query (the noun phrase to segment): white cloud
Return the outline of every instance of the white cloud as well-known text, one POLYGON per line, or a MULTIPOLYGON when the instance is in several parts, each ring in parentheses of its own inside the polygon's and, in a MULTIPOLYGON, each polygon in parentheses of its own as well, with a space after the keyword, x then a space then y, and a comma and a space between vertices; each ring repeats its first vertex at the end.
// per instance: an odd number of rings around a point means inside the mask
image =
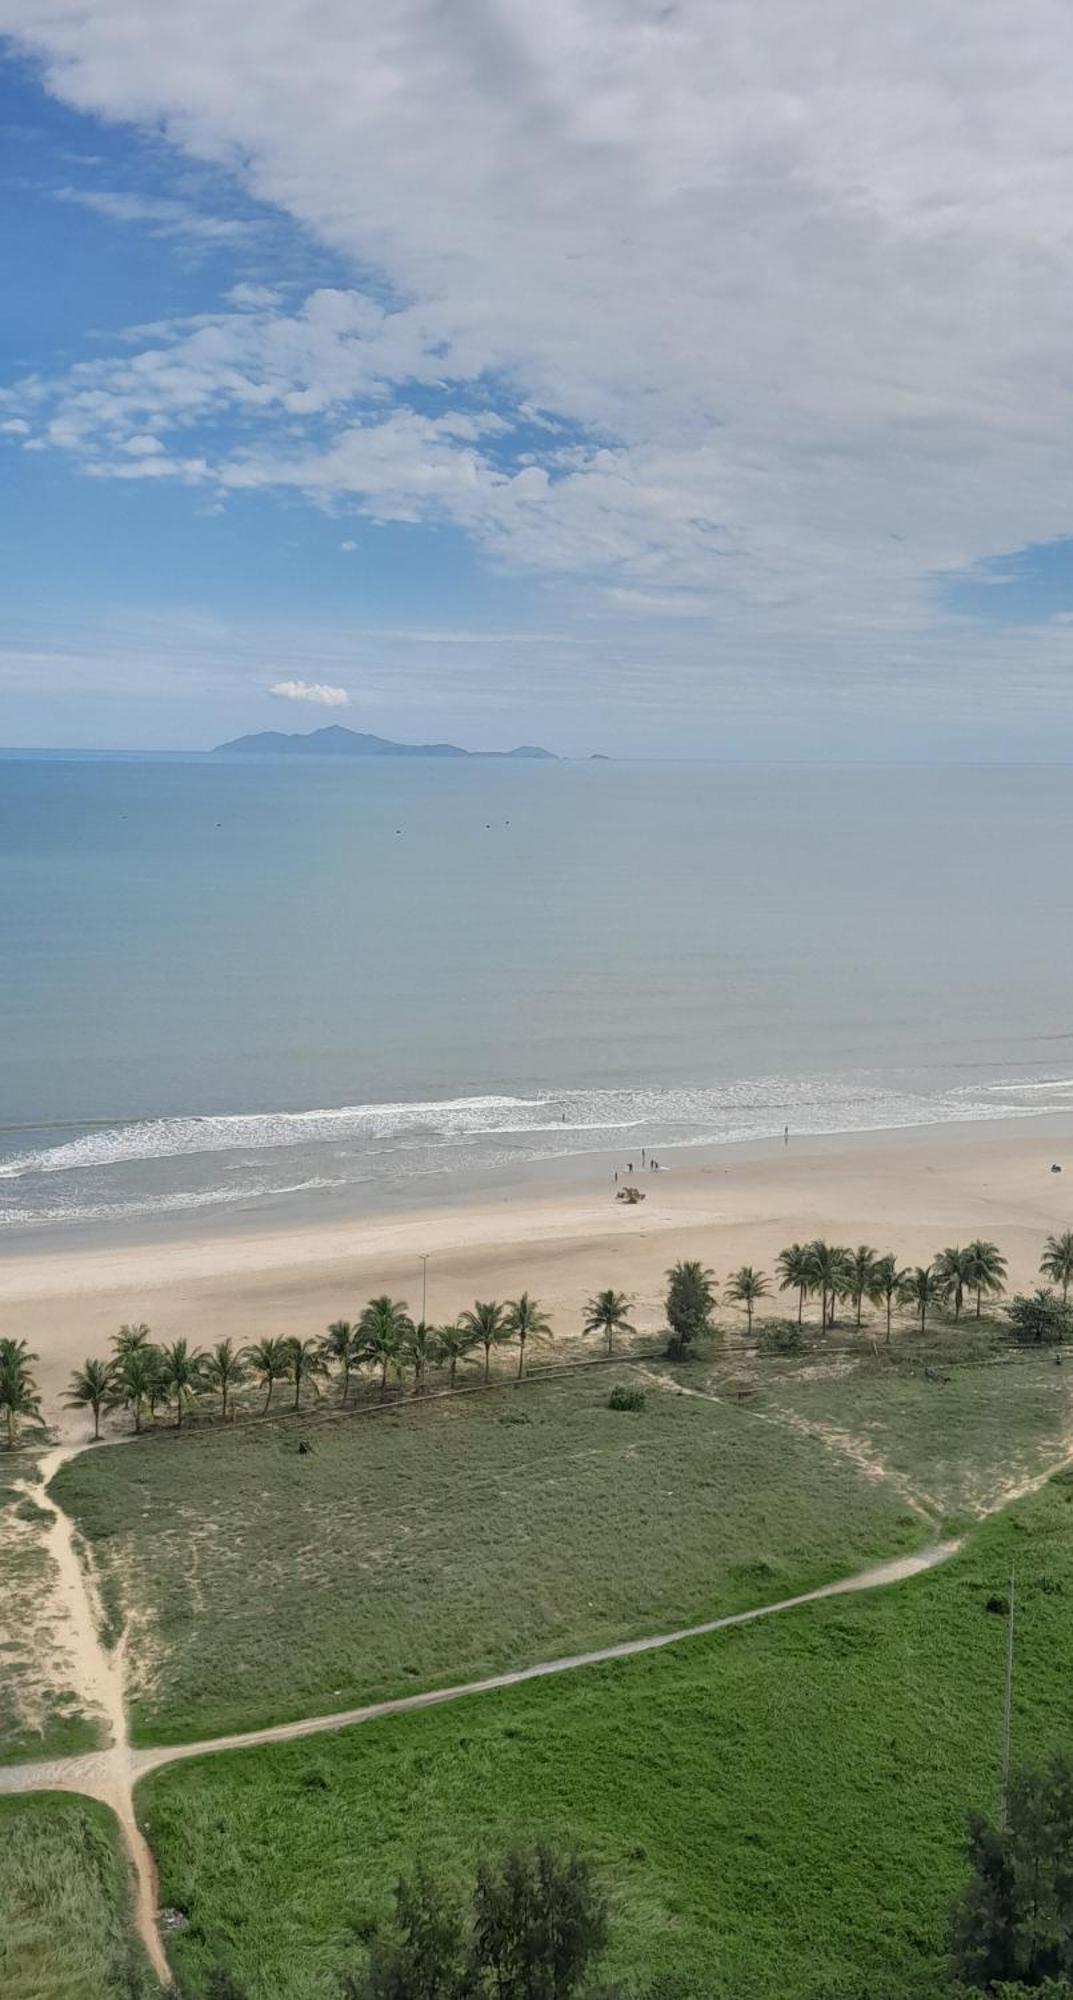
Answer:
POLYGON ((274 697, 293 702, 311 703, 328 707, 344 707, 349 705, 350 697, 345 688, 319 683, 311 683, 298 679, 279 681, 269 686, 267 692, 274 697))
POLYGON ((121 192, 68 186, 51 190, 53 199, 82 207, 116 222, 144 225, 156 236, 199 238, 211 242, 230 242, 248 235, 251 225, 245 221, 201 213, 186 202, 169 198, 144 196, 121 192))
POLYGON ((285 210, 355 269, 354 287, 322 288, 291 309, 266 287, 239 287, 223 312, 159 330, 54 382, 29 382, 9 406, 42 442, 105 476, 181 479, 219 493, 289 487, 324 507, 402 522, 446 520, 467 532, 496 564, 577 579, 583 612, 673 620, 699 676, 727 656, 772 674, 788 648, 819 676, 833 659, 858 678, 973 672, 971 630, 937 612, 932 580, 1008 550, 1073 532, 1068 470, 1073 442, 1073 266, 1067 252, 1073 169, 1067 134, 1073 15, 1050 0, 1024 0, 1017 17, 964 0, 915 0, 862 12, 856 0, 569 0, 397 1, 387 12, 339 0, 262 0, 255 37, 217 0, 162 11, 147 0, 0 0, 0 26, 43 63, 46 86, 78 109, 159 129, 192 158, 232 172, 249 196, 285 210), (140 435, 163 442, 161 453, 130 450, 140 435))

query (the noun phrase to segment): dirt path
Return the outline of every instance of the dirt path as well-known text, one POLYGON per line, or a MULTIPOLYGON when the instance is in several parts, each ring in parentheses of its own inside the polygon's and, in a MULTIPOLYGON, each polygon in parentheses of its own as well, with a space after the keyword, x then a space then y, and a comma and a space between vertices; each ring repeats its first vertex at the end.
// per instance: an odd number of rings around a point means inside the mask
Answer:
MULTIPOLYGON (((396 1715, 414 1712, 482 1693, 515 1687, 533 1680, 632 1657, 837 1596, 886 1587, 937 1567, 956 1553, 961 1543, 950 1540, 875 1566, 794 1597, 690 1626, 508 1671, 479 1680, 247 1732, 239 1732, 187 1744, 129 1750, 124 1741, 122 1770, 129 1788, 149 1772, 199 1756, 292 1741, 396 1715)), ((117 1766, 114 1750, 75 1757, 0 1767, 0 1793, 24 1793, 53 1789, 87 1792, 103 1799, 117 1810, 114 1788, 117 1766)))
POLYGON ((107 1750, 33 1766, 8 1767, 49 1774, 47 1784, 0 1786, 4 1790, 53 1788, 91 1794, 109 1806, 117 1817, 132 1866, 135 1886, 135 1924, 160 1983, 170 1985, 170 1972, 156 1925, 156 1877, 152 1856, 135 1818, 133 1802, 133 1774, 124 1695, 124 1639, 109 1652, 100 1637, 103 1619, 94 1573, 77 1551, 72 1521, 49 1495, 48 1485, 61 1466, 84 1447, 67 1443, 45 1453, 38 1463, 36 1480, 22 1480, 16 1484, 50 1520, 44 1534, 45 1551, 55 1567, 57 1603, 76 1688, 86 1709, 103 1722, 109 1738, 107 1750))

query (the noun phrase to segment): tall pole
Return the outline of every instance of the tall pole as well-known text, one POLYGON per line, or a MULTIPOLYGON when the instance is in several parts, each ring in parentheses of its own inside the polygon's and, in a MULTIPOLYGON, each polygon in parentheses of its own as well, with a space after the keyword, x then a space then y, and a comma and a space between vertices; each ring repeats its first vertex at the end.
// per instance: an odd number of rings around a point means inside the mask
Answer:
POLYGON ((1011 1567, 1008 1608, 1004 1708, 1003 1723, 1000 1825, 1004 1830, 1007 1823, 1011 1746, 1014 1648, 1015 1587, 1014 1572, 1011 1567))
POLYGON ((422 1309, 421 1316, 422 1324, 427 1323, 427 1275, 428 1253, 421 1256, 422 1268, 422 1309))

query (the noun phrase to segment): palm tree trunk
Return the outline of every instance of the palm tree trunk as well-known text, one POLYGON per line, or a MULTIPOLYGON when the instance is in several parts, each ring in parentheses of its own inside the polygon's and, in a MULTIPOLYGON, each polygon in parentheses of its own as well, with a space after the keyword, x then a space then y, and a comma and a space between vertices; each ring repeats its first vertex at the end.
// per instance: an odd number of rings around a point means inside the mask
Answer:
POLYGON ((747 1300, 747 1329, 750 1336, 752 1331, 753 1311, 753 1305, 751 1300, 747 1300))
POLYGON ((269 1375, 268 1382, 266 1400, 263 1409, 263 1414, 267 1414, 272 1398, 274 1386, 274 1378, 269 1375))
POLYGON ((456 1379, 457 1357, 452 1355, 450 1359, 449 1374, 449 1388, 453 1390, 455 1387, 456 1379))
POLYGON ((979 1321, 981 1314, 982 1286, 978 1285, 976 1291, 976 1312, 975 1316, 979 1321))
POLYGON ((349 1381, 349 1364, 344 1364, 344 1381, 342 1399, 343 1406, 348 1402, 349 1381))
POLYGON ((886 1297, 886 1342, 889 1346, 891 1336, 892 1304, 892 1294, 888 1293, 886 1297))
POLYGON ((519 1362, 517 1374, 519 1379, 524 1375, 525 1349, 525 1333, 519 1333, 519 1362))
POLYGON ((858 1292, 856 1300, 856 1329, 860 1330, 861 1325, 863 1301, 863 1293, 858 1292))
POLYGON ((485 1384, 489 1383, 490 1375, 490 1343, 485 1341, 484 1346, 485 1356, 484 1379, 485 1384))
POLYGON ((922 1336, 926 1329, 926 1311, 927 1309, 926 1302, 922 1302, 921 1306, 920 1327, 922 1336))
POLYGON ((607 1328, 607 1350, 608 1356, 611 1356, 613 1349, 613 1324, 609 1322, 607 1328))
POLYGON ((182 1395, 181 1391, 177 1395, 177 1403, 176 1426, 177 1430, 181 1429, 182 1425, 182 1395))
POLYGON ((94 1425, 94 1441, 98 1441, 100 1436, 100 1403, 93 1403, 94 1425))
POLYGON ((799 1327, 803 1324, 803 1307, 805 1299, 805 1286, 802 1285, 798 1287, 799 1293, 797 1322, 799 1327))
POLYGON ((135 1435, 140 1435, 142 1427, 141 1418, 141 1402, 139 1397, 134 1402, 135 1435))
POLYGON ((386 1354, 383 1359, 381 1381, 380 1395, 382 1400, 386 1397, 386 1393, 388 1376, 388 1361, 389 1357, 386 1354))
POLYGON ((228 1411, 228 1386, 226 1380, 221 1384, 222 1404, 222 1421, 226 1426, 228 1411))
POLYGON ((301 1376, 300 1372, 296 1372, 295 1381, 295 1394, 292 1409, 295 1413, 299 1409, 300 1401, 301 1376))

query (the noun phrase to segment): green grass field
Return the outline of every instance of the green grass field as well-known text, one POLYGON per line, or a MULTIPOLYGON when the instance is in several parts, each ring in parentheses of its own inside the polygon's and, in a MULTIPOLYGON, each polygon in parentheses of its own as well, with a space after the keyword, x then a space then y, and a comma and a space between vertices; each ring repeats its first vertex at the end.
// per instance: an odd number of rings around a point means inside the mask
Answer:
POLYGON ((600 1370, 524 1389, 429 1403, 341 1421, 251 1426, 86 1455, 62 1469, 54 1489, 92 1544, 115 1625, 133 1604, 134 1730, 139 1741, 176 1740, 310 1714, 489 1672, 775 1599, 922 1540, 926 1531, 898 1497, 816 1443, 736 1409, 652 1391, 639 1415, 607 1410, 613 1372, 600 1370), (298 1455, 303 1434, 314 1450, 298 1455))
POLYGON ((209 1966, 226 1965, 258 2000, 329 2000, 342 1967, 361 1961, 361 1929, 386 1906, 395 1874, 418 1858, 463 1880, 477 1857, 519 1836, 577 1840, 605 1869, 615 1912, 609 1978, 677 1971, 713 2000, 932 2000, 944 1990, 945 1913, 962 1876, 961 1838, 966 1808, 996 1802, 1006 1622, 992 1610, 1016 1561, 1018 1604, 1015 1747, 1024 1756, 1070 1740, 1073 1729, 1073 1483, 1064 1476, 977 1532, 965 1552, 944 1568, 874 1595, 828 1602, 659 1653, 301 1744, 207 1759, 158 1774, 139 1789, 139 1806, 161 1867, 163 1899, 190 1912, 191 1926, 174 1944, 175 1964, 198 1996, 209 1966))
POLYGON ((96 1745, 96 1726, 81 1713, 76 1698, 64 1679, 64 1664, 53 1644, 54 1625, 50 1616, 49 1584, 54 1572, 40 1539, 44 1515, 26 1495, 9 1485, 0 1489, 0 1763, 43 1754, 68 1754, 96 1745))
POLYGON ((33 1798, 0 1800, 0 1991, 6 2000, 146 2000, 160 1991, 129 1928, 129 1884, 111 1813, 93 1802, 55 1794, 33 1798))

